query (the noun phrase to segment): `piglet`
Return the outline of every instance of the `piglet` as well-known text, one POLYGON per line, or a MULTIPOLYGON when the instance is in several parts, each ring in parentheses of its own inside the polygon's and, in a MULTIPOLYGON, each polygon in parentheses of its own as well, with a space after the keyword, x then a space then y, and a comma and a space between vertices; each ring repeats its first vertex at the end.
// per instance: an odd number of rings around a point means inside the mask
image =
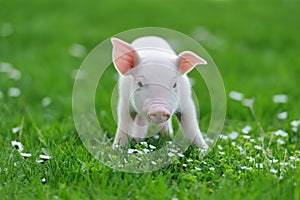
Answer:
POLYGON ((118 126, 113 146, 125 146, 128 142, 128 135, 138 140, 146 137, 148 132, 149 124, 156 126, 162 132, 168 132, 172 137, 173 133, 172 122, 171 117, 175 114, 178 118, 184 135, 197 146, 204 149, 208 149, 208 146, 203 138, 199 128, 196 114, 196 110, 191 93, 191 87, 187 75, 196 65, 204 65, 208 63, 205 60, 194 53, 190 51, 185 51, 177 55, 167 41, 159 37, 153 36, 139 37, 130 44, 117 38, 112 38, 111 41, 113 45, 113 63, 120 75, 119 86, 118 119, 118 126))

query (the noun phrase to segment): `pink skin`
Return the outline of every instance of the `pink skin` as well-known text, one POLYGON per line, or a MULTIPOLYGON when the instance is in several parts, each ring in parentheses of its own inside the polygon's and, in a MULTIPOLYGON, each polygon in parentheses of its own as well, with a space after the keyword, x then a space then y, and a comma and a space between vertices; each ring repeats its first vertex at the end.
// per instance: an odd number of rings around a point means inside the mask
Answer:
POLYGON ((167 131, 171 136, 173 132, 171 120, 171 116, 177 112, 180 116, 180 122, 181 128, 185 136, 193 142, 196 146, 207 149, 208 147, 201 134, 198 124, 195 106, 191 96, 191 86, 186 74, 199 64, 206 64, 205 60, 192 52, 185 51, 177 55, 175 53, 167 42, 161 38, 149 36, 136 39, 131 45, 117 38, 112 38, 113 50, 113 59, 115 67, 121 76, 119 82, 118 126, 117 132, 113 143, 114 147, 128 144, 128 135, 137 138, 144 138, 147 136, 149 123, 156 124, 161 131, 167 131), (134 122, 131 118, 130 113, 135 113, 135 117, 134 122))

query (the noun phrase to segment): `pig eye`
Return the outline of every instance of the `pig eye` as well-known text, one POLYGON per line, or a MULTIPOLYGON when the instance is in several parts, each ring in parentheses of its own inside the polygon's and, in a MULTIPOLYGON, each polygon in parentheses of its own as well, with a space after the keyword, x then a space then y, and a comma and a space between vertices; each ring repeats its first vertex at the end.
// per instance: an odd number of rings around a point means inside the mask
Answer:
POLYGON ((177 83, 175 82, 173 86, 173 88, 176 88, 177 87, 177 83))
POLYGON ((137 84, 139 87, 143 87, 144 85, 142 81, 138 81, 137 84))

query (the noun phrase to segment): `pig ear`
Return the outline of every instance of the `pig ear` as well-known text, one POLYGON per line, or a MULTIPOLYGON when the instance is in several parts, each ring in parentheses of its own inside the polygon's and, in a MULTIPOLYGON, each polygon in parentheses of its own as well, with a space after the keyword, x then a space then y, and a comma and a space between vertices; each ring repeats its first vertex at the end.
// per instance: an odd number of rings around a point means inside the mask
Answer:
POLYGON ((178 67, 181 74, 185 74, 187 73, 195 67, 196 65, 201 64, 207 64, 206 60, 205 60, 194 53, 190 51, 184 51, 178 55, 177 62, 178 67))
POLYGON ((113 45, 113 61, 115 66, 119 72, 123 75, 124 75, 131 69, 136 66, 138 59, 138 55, 134 49, 131 45, 121 40, 116 38, 112 38, 111 41, 113 45))

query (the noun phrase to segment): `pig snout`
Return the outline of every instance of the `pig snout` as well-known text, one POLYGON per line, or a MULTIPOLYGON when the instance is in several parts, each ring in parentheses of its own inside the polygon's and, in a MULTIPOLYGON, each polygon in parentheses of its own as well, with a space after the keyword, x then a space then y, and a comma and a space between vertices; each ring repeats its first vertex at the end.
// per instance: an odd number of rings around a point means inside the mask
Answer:
POLYGON ((167 107, 159 105, 154 105, 150 107, 147 113, 147 116, 152 123, 158 124, 166 122, 170 117, 171 115, 167 108, 167 107))

